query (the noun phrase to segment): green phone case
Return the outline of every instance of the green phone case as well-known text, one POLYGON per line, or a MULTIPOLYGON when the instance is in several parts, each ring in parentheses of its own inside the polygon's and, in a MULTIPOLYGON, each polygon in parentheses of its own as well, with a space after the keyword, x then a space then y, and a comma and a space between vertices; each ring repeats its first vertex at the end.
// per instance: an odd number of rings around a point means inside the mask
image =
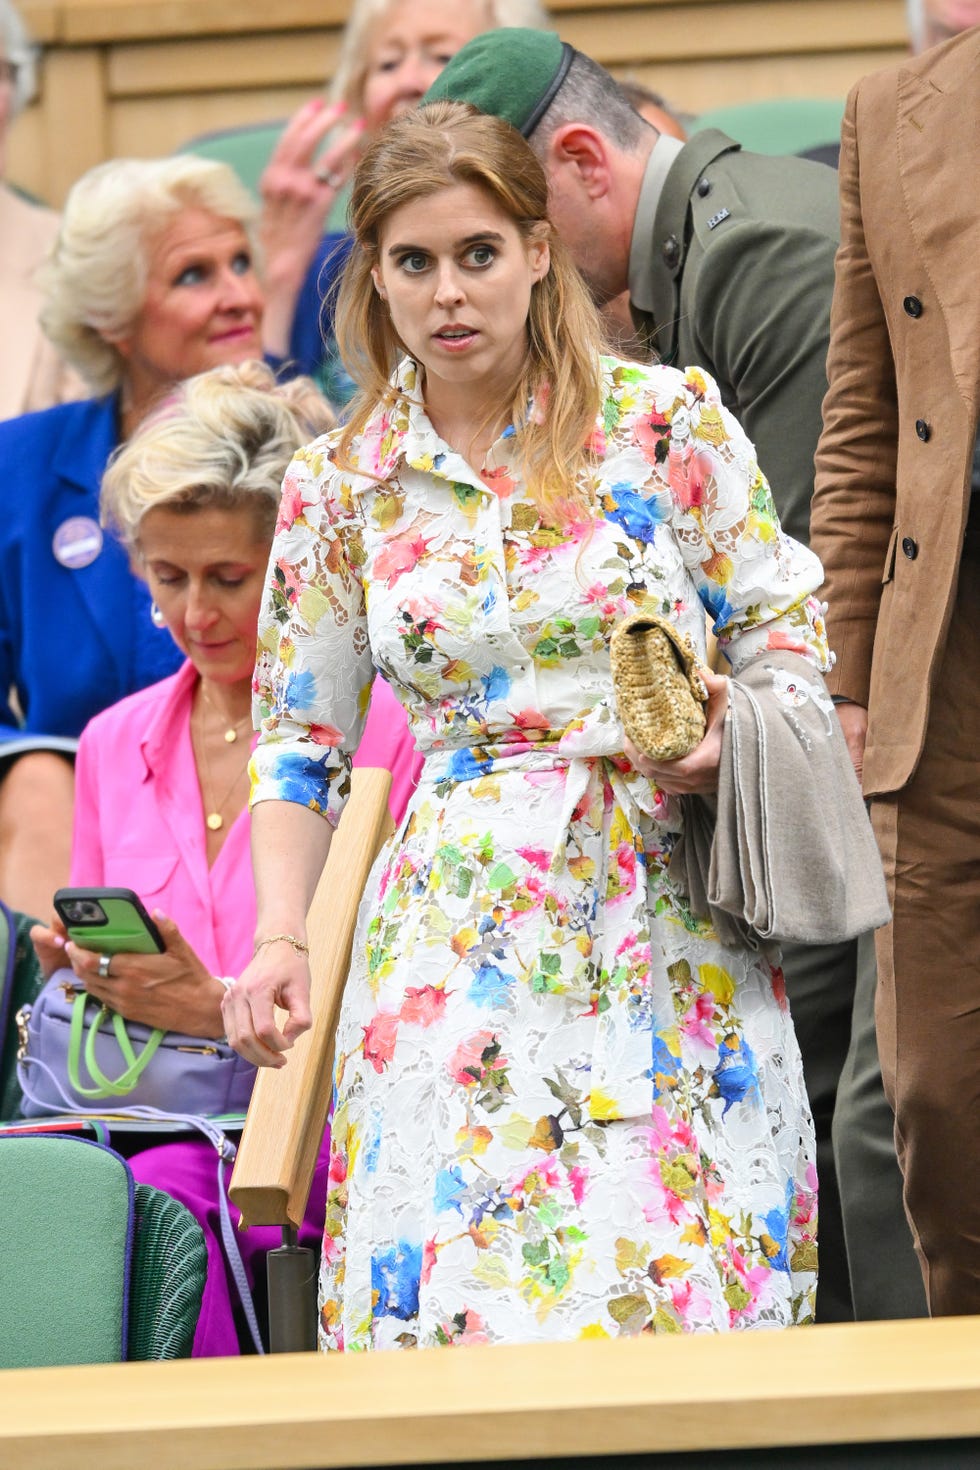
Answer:
MULTIPOLYGON (((158 930, 135 896, 112 895, 110 890, 89 890, 102 907, 107 921, 102 924, 82 924, 65 922, 68 935, 80 947, 106 954, 129 953, 153 954, 163 952, 163 943, 157 941, 158 930)), ((80 894, 87 890, 76 890, 80 894)))

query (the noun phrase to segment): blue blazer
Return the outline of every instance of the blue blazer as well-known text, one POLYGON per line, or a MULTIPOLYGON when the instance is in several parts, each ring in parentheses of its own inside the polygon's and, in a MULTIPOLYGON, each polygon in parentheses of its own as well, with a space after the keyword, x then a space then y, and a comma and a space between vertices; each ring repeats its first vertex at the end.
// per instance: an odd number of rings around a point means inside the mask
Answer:
POLYGON ((118 440, 118 402, 115 396, 70 403, 0 423, 0 755, 33 748, 73 749, 87 720, 115 701, 175 671, 183 659, 166 629, 157 629, 149 618, 150 598, 144 583, 131 572, 127 554, 109 533, 98 531, 100 477, 118 440), (7 693, 13 688, 23 720, 19 721, 7 693))

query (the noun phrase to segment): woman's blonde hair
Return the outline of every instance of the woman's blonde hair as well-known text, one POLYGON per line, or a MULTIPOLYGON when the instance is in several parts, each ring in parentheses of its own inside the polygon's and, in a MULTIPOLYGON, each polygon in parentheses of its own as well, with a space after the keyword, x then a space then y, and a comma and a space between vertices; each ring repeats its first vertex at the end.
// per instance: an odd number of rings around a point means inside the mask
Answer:
POLYGON ((272 535, 284 472, 296 450, 334 425, 334 413, 311 379, 300 377, 280 385, 264 362, 248 362, 240 365, 219 367, 184 381, 114 454, 102 479, 101 520, 115 531, 128 549, 138 557, 140 523, 149 510, 162 507, 191 512, 213 507, 251 512, 259 535, 272 535))
POLYGON ((46 299, 40 315, 45 334, 99 394, 115 389, 125 378, 125 361, 111 340, 129 333, 144 305, 150 250, 154 238, 184 210, 195 208, 241 225, 254 252, 255 203, 232 169, 223 163, 185 155, 156 160, 117 159, 94 167, 77 181, 67 199, 57 240, 38 277, 46 299))
POLYGON ((506 122, 461 103, 442 101, 423 106, 392 121, 368 148, 354 176, 350 216, 356 243, 344 272, 337 305, 336 335, 343 360, 358 389, 338 445, 339 462, 348 464, 352 442, 381 403, 395 401, 391 370, 405 350, 370 275, 378 260, 384 223, 395 209, 458 184, 477 185, 514 223, 525 241, 548 240, 551 268, 532 286, 527 326, 528 348, 522 369, 502 401, 488 410, 506 411, 515 430, 528 490, 543 509, 562 516, 584 501, 576 480, 588 461, 588 445, 601 404, 602 326, 585 286, 547 218, 547 182, 542 166, 523 137, 506 122))
MULTIPOLYGON (((369 45, 373 28, 393 7, 397 0, 355 0, 344 31, 337 67, 329 90, 332 101, 344 100, 355 113, 361 109, 370 56, 369 45)), ((539 0, 461 0, 462 5, 481 5, 489 17, 485 31, 505 27, 548 28, 547 16, 539 0)))

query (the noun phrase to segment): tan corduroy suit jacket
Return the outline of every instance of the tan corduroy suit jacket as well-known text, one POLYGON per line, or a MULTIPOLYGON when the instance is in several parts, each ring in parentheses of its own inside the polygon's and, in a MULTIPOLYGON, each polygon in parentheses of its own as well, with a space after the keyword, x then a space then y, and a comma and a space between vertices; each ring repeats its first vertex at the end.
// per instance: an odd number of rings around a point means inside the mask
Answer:
POLYGON ((864 771, 865 795, 896 792, 912 777, 924 745, 931 694, 955 599, 980 404, 980 27, 940 47, 863 79, 849 96, 844 122, 840 173, 842 241, 837 260, 823 431, 817 453, 810 542, 825 564, 830 640, 838 659, 827 686, 870 708, 864 771))
POLYGON ((85 395, 85 387, 63 362, 43 334, 37 320, 42 298, 33 276, 57 234, 58 218, 51 211, 25 202, 4 185, 0 184, 0 345, 0 420, 85 395))

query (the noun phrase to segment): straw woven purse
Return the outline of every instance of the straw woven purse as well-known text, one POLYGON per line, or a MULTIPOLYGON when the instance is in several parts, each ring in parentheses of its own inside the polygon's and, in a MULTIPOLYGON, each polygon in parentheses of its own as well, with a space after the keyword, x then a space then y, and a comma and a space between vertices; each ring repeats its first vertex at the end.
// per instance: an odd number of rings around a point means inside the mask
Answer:
POLYGON ((688 637, 682 636, 669 620, 651 612, 638 612, 625 619, 613 632, 610 643, 610 658, 616 706, 626 734, 641 753, 657 760, 671 760, 686 756, 704 737, 706 725, 704 706, 707 693, 700 675, 698 659, 688 637))

